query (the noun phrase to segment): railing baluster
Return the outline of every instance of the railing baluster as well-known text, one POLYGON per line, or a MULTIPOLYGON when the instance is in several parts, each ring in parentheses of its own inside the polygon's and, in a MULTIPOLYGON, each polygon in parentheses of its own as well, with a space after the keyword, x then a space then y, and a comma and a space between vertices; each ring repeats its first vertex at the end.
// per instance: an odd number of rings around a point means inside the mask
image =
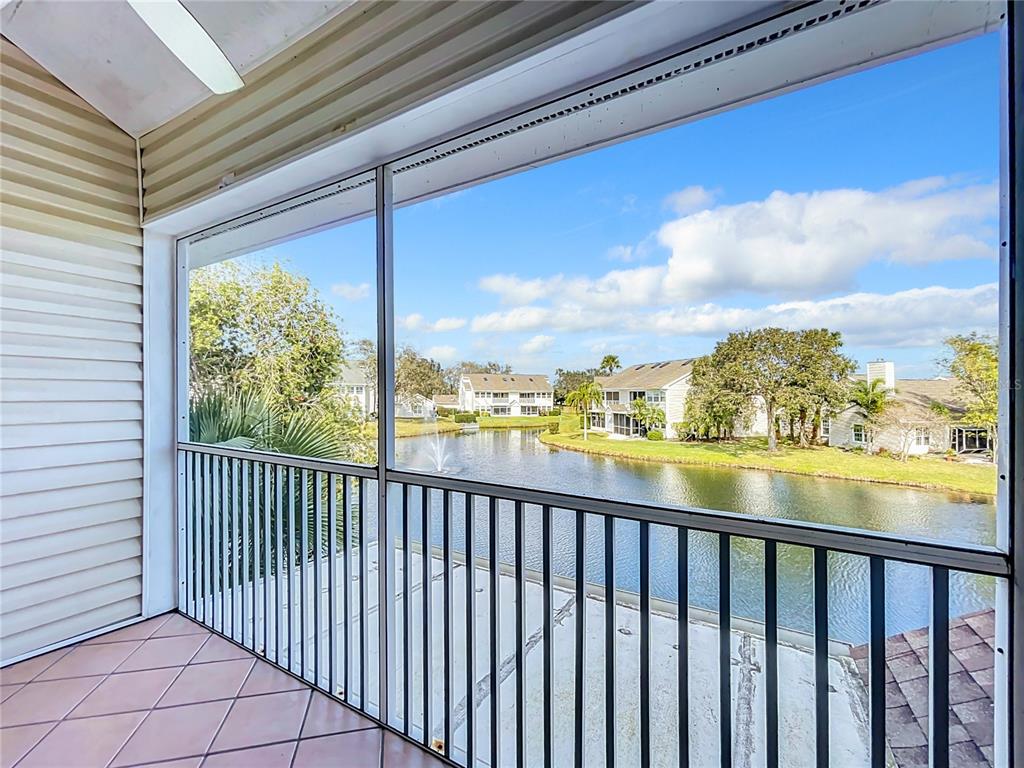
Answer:
POLYGON ((359 537, 359 562, 360 574, 359 578, 360 608, 359 624, 360 628, 360 706, 364 711, 368 711, 368 674, 367 663, 368 641, 368 589, 367 585, 368 571, 366 526, 367 518, 365 504, 365 484, 363 478, 359 478, 358 485, 359 537))
POLYGON ((195 469, 196 461, 196 453, 185 452, 184 456, 186 479, 185 477, 186 500, 185 523, 185 591, 184 612, 188 615, 195 617, 194 602, 194 572, 195 568, 193 535, 196 527, 194 522, 197 511, 197 504, 198 486, 195 469))
POLYGON ((767 768, 777 768, 779 756, 778 729, 778 601, 777 572, 777 546, 775 541, 764 541, 765 574, 764 579, 765 623, 765 691, 766 713, 766 760, 767 768))
POLYGON ((262 554, 262 577, 261 581, 263 642, 263 653, 268 659, 270 655, 269 642, 270 637, 269 627, 270 553, 269 531, 270 511, 270 479, 268 466, 261 461, 257 465, 260 481, 260 495, 263 502, 259 505, 263 517, 257 517, 254 523, 254 528, 262 531, 262 541, 257 537, 254 552, 254 560, 262 554), (262 544, 262 553, 259 548, 262 544))
POLYGON ((282 647, 284 640, 284 616, 285 604, 283 598, 283 568, 285 543, 284 542, 284 471, 282 465, 277 465, 275 475, 275 548, 274 552, 275 568, 275 589, 274 620, 276 633, 275 652, 275 663, 281 666, 282 647))
POLYGON ((732 768, 732 714, 731 691, 731 537, 727 534, 720 534, 719 539, 719 687, 720 725, 720 761, 722 768, 732 768))
POLYGON ((650 619, 650 523, 641 520, 639 530, 640 631, 639 635, 640 653, 640 768, 649 768, 651 760, 651 717, 650 686, 650 648, 651 642, 650 619))
POLYGON ((542 575, 543 597, 543 689, 545 720, 544 725, 544 765, 548 766, 552 765, 553 743, 552 724, 554 720, 553 672, 553 585, 552 562, 552 509, 545 504, 542 508, 542 575))
POLYGON ((410 710, 411 685, 412 681, 411 664, 411 619, 412 615, 411 604, 412 595, 410 587, 411 582, 410 575, 411 567, 409 509, 409 486, 403 482, 401 489, 402 507, 402 535, 403 557, 402 571, 403 605, 403 663, 404 671, 403 694, 403 730, 406 735, 411 735, 410 710))
POLYGON ((295 587, 293 580, 296 564, 296 522, 295 495, 297 490, 294 469, 289 467, 287 474, 288 524, 287 565, 287 602, 288 606, 287 645, 288 670, 295 673, 294 653, 295 647, 295 628, 297 623, 295 615, 296 602, 295 587))
POLYGON ((353 644, 351 633, 352 622, 351 591, 352 573, 350 569, 353 553, 354 541, 350 493, 350 480, 349 476, 343 476, 342 493, 342 519, 344 543, 343 547, 342 572, 342 604, 343 622, 342 677, 343 698, 347 703, 350 699, 350 683, 351 651, 353 644))
POLYGON ((433 669, 433 646, 432 597, 433 593, 432 556, 432 517, 430 505, 432 491, 424 485, 421 489, 421 510, 422 552, 421 556, 423 605, 423 744, 429 748, 431 744, 432 728, 431 712, 433 685, 432 677, 433 669))
POLYGON ((468 493, 465 498, 465 516, 466 618, 466 722, 467 766, 474 768, 476 761, 476 709, 475 694, 476 672, 475 581, 475 497, 468 493))
POLYGON ((443 494, 443 513, 442 517, 444 570, 443 574, 444 602, 443 614, 444 664, 444 755, 450 758, 453 752, 453 723, 451 713, 451 695, 453 678, 452 661, 452 637, 453 570, 451 536, 450 492, 446 490, 443 494))
POLYGON ((301 487, 299 516, 300 520, 300 550, 298 554, 300 588, 299 593, 300 604, 298 613, 299 633, 299 674, 302 679, 308 679, 307 669, 308 663, 308 657, 306 652, 307 636, 307 614, 309 606, 308 581, 309 547, 308 518, 309 500, 308 496, 309 478, 307 470, 303 469, 300 474, 301 487))
POLYGON ((525 631, 526 609, 524 533, 525 523, 525 510, 522 502, 514 502, 515 513, 515 565, 516 587, 516 646, 515 650, 516 668, 516 708, 517 768, 524 768, 526 740, 525 723, 526 690, 525 681, 525 631))
POLYGON ((574 697, 575 719, 574 748, 574 768, 583 768, 584 763, 585 711, 584 705, 586 662, 585 654, 586 640, 586 593, 585 589, 586 567, 586 514, 581 511, 576 511, 575 563, 575 637, 574 660, 575 667, 574 676, 575 692, 574 697))
POLYGON ((929 758, 930 768, 948 768, 949 762, 949 571, 946 567, 932 567, 931 578, 931 617, 929 637, 929 758))
POLYGON ((322 545, 323 535, 322 475, 319 471, 313 473, 314 512, 315 518, 313 548, 314 553, 313 562, 313 677, 316 685, 321 685, 320 669, 321 665, 321 642, 320 642, 322 623, 321 617, 322 611, 323 587, 322 583, 323 549, 322 545))
POLYGON ((813 566, 814 616, 815 686, 816 765, 820 768, 826 768, 829 764, 829 703, 828 694, 829 686, 828 663, 828 550, 818 547, 813 550, 813 566))
POLYGON ((617 727, 616 706, 616 609, 615 517, 605 516, 604 522, 605 574, 605 753, 605 768, 614 768, 616 756, 617 727))
POLYGON ((239 528, 240 508, 244 499, 241 490, 242 461, 235 459, 229 463, 231 496, 230 538, 228 540, 230 558, 228 562, 230 615, 231 623, 229 637, 238 641, 238 612, 237 597, 239 582, 238 578, 240 557, 239 546, 239 528))
MULTIPOLYGON (((241 516, 242 520, 242 532, 241 541, 237 544, 241 551, 242 565, 240 574, 241 598, 241 622, 240 641, 244 646, 251 647, 246 638, 249 622, 249 586, 250 582, 249 567, 249 556, 250 530, 249 520, 252 509, 250 502, 250 486, 249 477, 251 469, 251 462, 246 461, 242 463, 242 500, 243 508, 241 516)), ((240 580, 236 578, 236 583, 240 580)))
POLYGON ((327 654, 328 658, 328 688, 331 694, 337 695, 337 640, 338 630, 337 609, 338 591, 337 568, 337 476, 330 472, 327 476, 328 524, 327 538, 328 576, 328 625, 329 629, 327 654))
POLYGON ((232 460, 226 459, 221 461, 221 485, 220 528, 220 624, 219 628, 222 634, 227 634, 227 620, 228 556, 228 533, 229 507, 233 506, 233 494, 230 489, 229 480, 229 466, 232 460))
POLYGON ((489 531, 490 599, 489 603, 490 635, 490 730, 491 736, 490 765, 494 768, 498 768, 500 760, 500 681, 499 677, 500 657, 500 575, 499 548, 499 530, 498 501, 492 496, 489 500, 489 531))
POLYGON ((886 768, 887 755, 885 735, 886 731, 885 650, 886 635, 885 624, 885 561, 880 557, 872 556, 869 561, 870 603, 869 678, 870 751, 872 768, 886 768))
POLYGON ((677 677, 679 764, 680 768, 688 768, 690 761, 689 728, 689 623, 688 618, 689 582, 688 575, 689 566, 688 528, 677 528, 677 677))

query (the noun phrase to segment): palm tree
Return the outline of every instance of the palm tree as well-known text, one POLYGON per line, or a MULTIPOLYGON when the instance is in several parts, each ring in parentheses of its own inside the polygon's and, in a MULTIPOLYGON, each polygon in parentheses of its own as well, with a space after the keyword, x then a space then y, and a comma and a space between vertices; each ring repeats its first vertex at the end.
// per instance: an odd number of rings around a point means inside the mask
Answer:
POLYGON ((857 381, 852 388, 850 394, 850 403, 856 407, 867 423, 865 430, 866 450, 869 455, 872 451, 872 434, 871 425, 875 424, 884 412, 888 404, 889 393, 882 379, 874 379, 869 382, 865 380, 857 381))
POLYGON ((650 430, 659 428, 664 426, 666 419, 664 411, 658 407, 650 404, 644 399, 638 398, 633 401, 631 408, 631 415, 640 425, 642 434, 646 435, 650 430))
POLYGON ((583 414, 583 438, 587 441, 589 421, 589 411, 603 400, 602 390, 594 381, 582 383, 577 389, 567 393, 565 400, 567 404, 583 414))
POLYGON ((602 375, 612 375, 616 371, 622 367, 618 356, 616 355, 610 354, 603 357, 598 369, 598 373, 602 375))

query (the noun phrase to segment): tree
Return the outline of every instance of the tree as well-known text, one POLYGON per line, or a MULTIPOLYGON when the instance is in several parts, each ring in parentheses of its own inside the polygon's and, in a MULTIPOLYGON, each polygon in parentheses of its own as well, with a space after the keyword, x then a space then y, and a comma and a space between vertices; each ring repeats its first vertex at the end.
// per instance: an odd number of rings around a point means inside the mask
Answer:
POLYGON ((598 368, 598 374, 606 376, 613 374, 622 367, 619 357, 616 355, 610 354, 603 357, 598 368))
POLYGON ((588 437, 589 415, 590 410, 602 402, 603 394, 600 386, 592 381, 583 383, 576 389, 568 393, 564 399, 567 404, 583 414, 583 435, 585 441, 588 437))
POLYGON ((378 393, 377 366, 377 359, 375 343, 369 339, 362 339, 356 342, 353 361, 366 378, 366 386, 374 393, 378 393))
POLYGON ((841 353, 842 343, 841 334, 827 329, 810 329, 796 333, 792 348, 793 356, 790 362, 790 381, 783 406, 789 417, 791 432, 798 427, 800 444, 806 446, 808 439, 816 440, 821 418, 829 412, 838 410, 847 404, 849 388, 849 378, 857 366, 854 361, 841 353))
POLYGON ((746 427, 750 424, 753 413, 753 402, 747 395, 727 389, 723 384, 719 371, 714 365, 710 356, 704 356, 694 361, 685 408, 682 429, 700 439, 709 439, 713 437, 718 440, 729 439, 737 425, 746 427))
POLYGON ((889 392, 884 383, 881 379, 874 379, 870 381, 862 380, 856 382, 850 391, 850 402, 865 420, 865 432, 866 450, 869 454, 873 452, 873 431, 881 423, 882 417, 889 405, 889 392))
POLYGON ((649 403, 643 398, 636 398, 631 405, 631 416, 639 423, 642 434, 646 435, 649 430, 665 426, 665 414, 662 409, 649 403))
POLYGON ((232 261, 198 270, 192 276, 189 295, 191 361, 190 384, 193 394, 217 388, 259 389, 272 405, 295 408, 316 402, 333 386, 344 358, 345 348, 337 317, 306 279, 286 271, 278 262, 269 267, 246 267, 232 261))
POLYGON ((916 407, 908 403, 891 400, 875 418, 880 427, 895 437, 898 456, 901 462, 906 462, 920 430, 926 430, 929 435, 945 423, 941 409, 916 407))
POLYGON ((987 428, 991 436, 994 456, 997 440, 999 387, 998 376, 998 343, 993 337, 973 332, 969 334, 952 336, 946 339, 947 353, 939 362, 942 367, 957 383, 957 394, 964 399, 966 408, 962 421, 967 424, 987 428))
POLYGON ((559 369, 555 370, 555 380, 553 388, 555 401, 568 403, 567 398, 569 393, 580 388, 584 384, 588 382, 592 382, 597 373, 596 369, 575 370, 559 369))
POLYGON ((397 352, 395 367, 395 393, 402 396, 420 395, 429 399, 435 394, 446 391, 441 365, 437 362, 421 355, 410 346, 404 346, 397 352))

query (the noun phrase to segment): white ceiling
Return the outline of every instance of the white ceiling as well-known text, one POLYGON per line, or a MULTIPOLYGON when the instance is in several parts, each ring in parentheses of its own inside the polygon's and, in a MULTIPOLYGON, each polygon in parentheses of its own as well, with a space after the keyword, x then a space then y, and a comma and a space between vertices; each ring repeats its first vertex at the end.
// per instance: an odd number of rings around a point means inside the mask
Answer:
MULTIPOLYGON (((124 0, 8 0, 0 11, 2 34, 130 135, 138 136, 161 125, 211 95, 204 85, 166 48, 124 0)), ((211 36, 244 79, 246 73, 314 29, 351 4, 352 0, 317 2, 310 0, 183 0, 187 8, 211 36)))

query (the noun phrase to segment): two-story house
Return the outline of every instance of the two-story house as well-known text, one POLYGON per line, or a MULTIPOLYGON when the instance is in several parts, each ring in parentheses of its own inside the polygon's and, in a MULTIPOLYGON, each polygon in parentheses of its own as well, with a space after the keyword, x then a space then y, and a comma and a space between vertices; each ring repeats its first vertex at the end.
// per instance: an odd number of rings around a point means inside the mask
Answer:
POLYGON ((494 416, 519 416, 542 415, 549 413, 553 406, 553 389, 547 376, 536 374, 468 374, 463 376, 460 382, 458 407, 461 411, 485 413, 494 416))
POLYGON ((595 381, 600 385, 603 391, 603 402, 592 415, 591 424, 595 430, 606 432, 614 436, 629 437, 639 437, 642 431, 641 426, 632 415, 634 401, 641 399, 665 412, 666 422, 664 429, 667 438, 676 438, 673 424, 682 421, 692 368, 693 359, 680 359, 651 363, 644 363, 632 366, 609 376, 596 377, 595 381))

